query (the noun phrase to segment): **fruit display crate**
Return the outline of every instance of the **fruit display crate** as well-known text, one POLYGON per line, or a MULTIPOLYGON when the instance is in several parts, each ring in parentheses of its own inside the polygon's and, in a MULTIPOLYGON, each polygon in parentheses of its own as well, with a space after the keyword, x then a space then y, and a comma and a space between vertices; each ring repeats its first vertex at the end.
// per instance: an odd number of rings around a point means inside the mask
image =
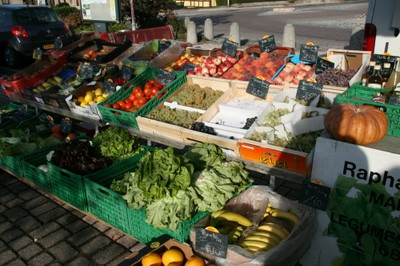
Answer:
POLYGON ((21 172, 20 177, 21 177, 33 183, 39 187, 49 192, 52 192, 51 181, 49 176, 47 172, 38 167, 43 165, 47 166, 48 159, 47 161, 46 155, 57 146, 49 146, 28 154, 21 155, 21 172))
POLYGON ((374 106, 386 112, 389 122, 389 127, 386 135, 396 136, 394 137, 400 137, 400 106, 387 103, 376 102, 372 100, 373 97, 379 90, 363 86, 359 83, 355 83, 348 89, 344 93, 337 95, 336 100, 337 103, 351 103, 357 105, 369 105, 374 106))
POLYGON ((100 219, 114 226, 124 232, 129 234, 130 228, 128 214, 127 215, 128 209, 127 202, 122 197, 122 195, 110 189, 110 186, 113 180, 119 180, 123 178, 125 173, 132 171, 134 171, 143 155, 154 148, 145 146, 145 150, 129 158, 115 163, 114 168, 115 173, 111 176, 106 176, 103 178, 89 179, 84 177, 84 184, 87 197, 88 211, 100 219))
POLYGON ((21 161, 19 156, 3 156, 5 157, 0 157, 0 166, 6 170, 7 170, 17 176, 20 176, 21 172, 21 161))
POLYGON ((102 102, 98 104, 98 110, 99 110, 103 121, 115 124, 134 128, 138 130, 138 125, 135 117, 141 116, 144 117, 161 102, 162 102, 183 85, 186 81, 186 73, 177 71, 175 72, 176 76, 175 80, 170 83, 164 88, 154 97, 149 100, 146 104, 134 112, 130 112, 119 110, 109 107, 103 106, 106 104, 112 104, 124 99, 128 98, 131 93, 131 88, 138 86, 142 86, 151 79, 155 79, 160 73, 160 69, 152 67, 149 67, 142 73, 137 76, 129 82, 123 85, 120 90, 119 90, 108 97, 102 102))
POLYGON ((141 209, 137 210, 130 208, 128 210, 129 227, 130 231, 129 234, 137 239, 143 243, 150 243, 155 239, 163 235, 168 235, 173 238, 181 242, 185 242, 189 240, 190 235, 190 231, 193 226, 209 214, 209 212, 198 212, 190 219, 185 220, 179 223, 177 229, 174 231, 169 229, 163 228, 155 228, 153 225, 146 223, 146 213, 145 209, 141 209))

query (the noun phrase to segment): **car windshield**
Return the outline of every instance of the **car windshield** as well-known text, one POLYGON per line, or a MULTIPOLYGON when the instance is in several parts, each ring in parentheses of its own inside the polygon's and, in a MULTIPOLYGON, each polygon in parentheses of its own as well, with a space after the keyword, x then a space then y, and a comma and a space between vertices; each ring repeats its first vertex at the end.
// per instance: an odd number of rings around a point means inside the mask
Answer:
POLYGON ((16 14, 16 18, 18 22, 19 23, 23 24, 30 23, 28 24, 35 23, 49 23, 58 21, 58 19, 55 13, 51 10, 45 9, 40 9, 35 8, 31 9, 27 9, 19 10, 16 14))

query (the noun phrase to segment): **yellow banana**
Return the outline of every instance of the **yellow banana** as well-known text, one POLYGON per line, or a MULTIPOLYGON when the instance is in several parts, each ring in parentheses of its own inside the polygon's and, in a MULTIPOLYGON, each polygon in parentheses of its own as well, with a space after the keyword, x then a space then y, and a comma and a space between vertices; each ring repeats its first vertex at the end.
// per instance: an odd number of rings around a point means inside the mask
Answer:
POLYGON ((217 211, 212 212, 211 216, 212 218, 216 218, 221 214, 226 211, 222 209, 217 211))
POLYGON ((234 212, 228 211, 222 212, 224 213, 219 214, 218 218, 222 218, 227 220, 229 221, 236 222, 241 225, 248 227, 253 225, 252 222, 242 215, 234 212))
POLYGON ((279 244, 280 240, 277 241, 272 238, 265 237, 261 236, 253 235, 249 235, 251 236, 247 236, 243 241, 259 241, 272 246, 277 246, 279 244))
POLYGON ((286 228, 283 227, 279 225, 272 223, 262 223, 256 230, 256 231, 260 231, 271 232, 275 234, 282 240, 286 239, 289 234, 289 233, 286 228))
POLYGON ((241 244, 238 244, 242 247, 251 247, 258 248, 260 250, 265 250, 273 247, 272 246, 272 245, 259 241, 254 240, 248 241, 245 240, 239 243, 241 244))
POLYGON ((300 221, 299 220, 298 216, 290 212, 276 209, 269 212, 268 211, 268 215, 272 216, 273 217, 281 218, 286 219, 290 221, 294 224, 296 224, 300 221))
POLYGON ((255 236, 264 238, 268 238, 278 243, 279 244, 282 240, 279 236, 272 232, 262 231, 254 231, 248 236, 255 236))

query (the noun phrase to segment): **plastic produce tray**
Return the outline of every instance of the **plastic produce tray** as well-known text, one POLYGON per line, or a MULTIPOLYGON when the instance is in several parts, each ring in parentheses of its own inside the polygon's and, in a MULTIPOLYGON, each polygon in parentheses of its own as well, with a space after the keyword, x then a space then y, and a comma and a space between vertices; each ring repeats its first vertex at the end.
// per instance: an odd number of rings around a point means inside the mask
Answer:
POLYGON ((21 174, 21 161, 19 156, 3 156, 5 157, 0 157, 0 166, 17 176, 20 176, 21 174))
POLYGON ((390 104, 386 103, 374 102, 372 99, 375 94, 381 90, 373 89, 361 85, 360 83, 354 84, 348 89, 343 93, 338 95, 336 98, 336 103, 351 103, 357 105, 369 105, 377 107, 386 112, 389 122, 389 127, 387 133, 389 135, 400 137, 400 106, 390 104))
POLYGON ((112 104, 124 99, 128 98, 131 93, 131 87, 142 86, 149 80, 156 78, 160 71, 161 70, 157 68, 150 67, 127 83, 122 86, 121 89, 109 96, 102 102, 97 105, 103 120, 110 123, 139 129, 137 124, 136 117, 140 116, 144 117, 151 111, 178 89, 186 82, 186 74, 183 72, 176 72, 176 79, 169 84, 165 88, 160 91, 158 95, 152 98, 143 106, 135 112, 128 112, 107 107, 103 104, 112 104), (158 99, 161 94, 164 95, 158 99))

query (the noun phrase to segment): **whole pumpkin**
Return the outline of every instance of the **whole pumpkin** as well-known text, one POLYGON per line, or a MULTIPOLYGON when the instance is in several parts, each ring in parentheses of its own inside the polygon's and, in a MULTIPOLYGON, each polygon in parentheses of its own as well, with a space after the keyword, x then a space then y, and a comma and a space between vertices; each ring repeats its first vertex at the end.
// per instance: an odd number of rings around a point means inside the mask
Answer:
POLYGON ((372 106, 366 105, 361 105, 357 106, 350 103, 342 103, 332 107, 332 108, 326 115, 324 119, 324 125, 327 131, 332 135, 334 139, 359 145, 366 145, 378 142, 385 137, 388 129, 388 120, 386 114, 382 111, 372 106))

